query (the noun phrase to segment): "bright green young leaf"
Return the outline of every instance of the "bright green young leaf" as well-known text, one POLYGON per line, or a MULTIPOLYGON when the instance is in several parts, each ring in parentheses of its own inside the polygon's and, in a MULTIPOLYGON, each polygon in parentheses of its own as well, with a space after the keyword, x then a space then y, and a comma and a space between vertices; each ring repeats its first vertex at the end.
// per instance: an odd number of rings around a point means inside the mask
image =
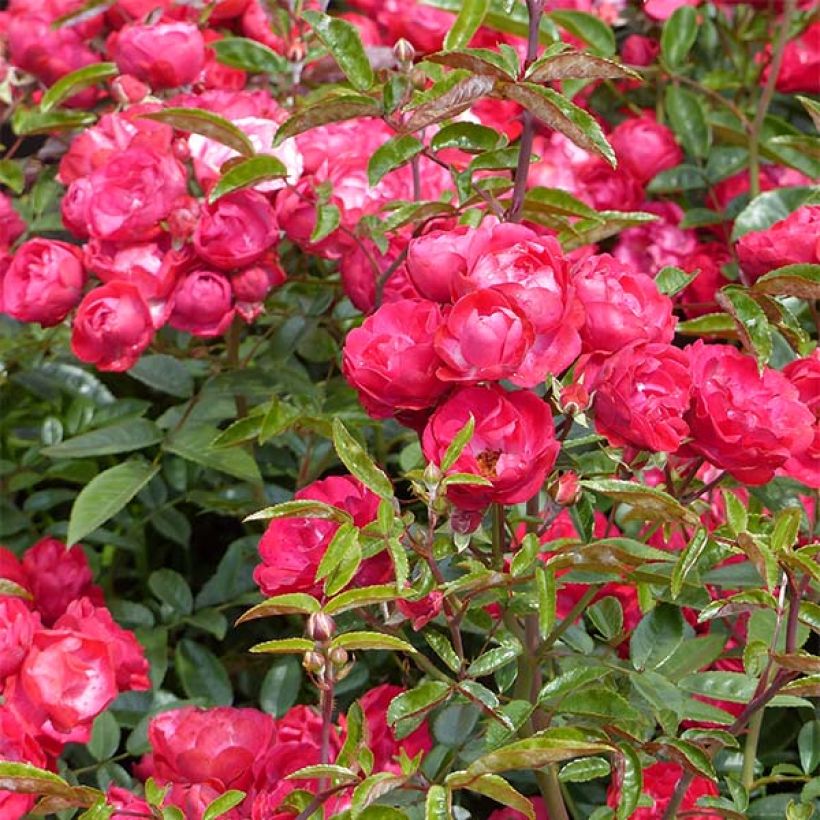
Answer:
POLYGON ((372 632, 355 631, 342 634, 335 637, 330 644, 332 648, 342 648, 348 650, 375 650, 398 651, 413 653, 417 652, 409 643, 393 636, 372 632))
POLYGON ((407 134, 393 137, 378 148, 372 155, 368 163, 368 181, 371 186, 376 186, 385 175, 410 161, 424 149, 424 144, 411 135, 407 134))
MULTIPOLYGON (((500 775, 488 774, 470 780, 462 787, 485 796, 524 815, 529 820, 535 820, 535 813, 531 800, 525 797, 500 775)), ((462 788, 458 783, 458 773, 447 777, 446 783, 453 789, 462 788)))
POLYGON ((305 593, 289 593, 269 598, 247 611, 237 620, 237 624, 260 618, 289 614, 303 614, 308 615, 320 611, 321 607, 318 601, 313 597, 305 593))
POLYGON ((250 648, 250 652, 256 654, 301 654, 313 650, 314 642, 307 639, 299 638, 290 638, 288 639, 271 640, 256 645, 250 648))
POLYGON ((221 177, 209 194, 208 201, 212 203, 224 195, 271 179, 280 178, 288 175, 288 171, 282 161, 271 155, 261 154, 249 158, 233 166, 225 173, 221 177))
POLYGON ((425 801, 425 812, 424 816, 425 820, 452 820, 452 813, 450 807, 450 792, 441 785, 433 785, 429 787, 425 801))
POLYGON ((744 288, 735 286, 727 286, 716 294, 716 301, 735 319, 739 336, 744 346, 748 352, 757 358, 761 368, 767 364, 772 354, 773 348, 772 331, 765 313, 758 303, 752 298, 744 288))
POLYGON ((335 532, 316 570, 316 582, 326 578, 344 559, 346 554, 358 548, 359 530, 354 524, 344 523, 335 532))
POLYGON ((117 465, 102 472, 83 488, 77 497, 72 508, 69 523, 67 541, 69 547, 77 543, 123 509, 128 503, 159 471, 159 465, 151 464, 141 459, 134 459, 117 465))
POLYGON ((318 518, 335 521, 339 523, 352 523, 352 517, 345 510, 322 502, 308 499, 296 499, 273 506, 265 508, 246 517, 245 521, 263 520, 296 517, 318 518))
POLYGON ((561 782, 586 782, 595 779, 608 776, 611 770, 611 766, 605 758, 597 757, 590 757, 572 761, 564 765, 559 772, 558 777, 561 782))
POLYGON ((331 203, 317 204, 316 213, 316 221, 309 240, 314 243, 318 243, 334 232, 341 225, 341 211, 337 206, 331 203))
POLYGON ((677 598, 682 591, 684 582, 696 565, 708 543, 708 532, 700 527, 681 554, 674 568, 671 579, 671 592, 673 598, 677 598))
POLYGON ((446 36, 444 42, 444 49, 449 50, 457 49, 467 45, 482 24, 490 5, 489 0, 464 0, 455 21, 446 36))
POLYGON ((215 820, 221 817, 240 804, 245 797, 247 793, 237 790, 229 790, 212 801, 205 809, 202 816, 202 820, 215 820))
POLYGON ((67 99, 83 90, 115 76, 120 72, 115 63, 103 62, 85 66, 62 77, 56 82, 44 93, 40 103, 41 112, 47 113, 51 111, 67 99))
POLYGON ((0 184, 4 185, 19 195, 24 190, 25 184, 24 174, 21 165, 10 159, 0 159, 0 184))
POLYGON ((604 56, 610 56, 616 53, 615 36, 610 27, 597 16, 585 12, 570 10, 555 10, 548 13, 549 18, 562 28, 584 41, 595 51, 604 56))
POLYGON ((344 592, 334 597, 324 605, 323 611, 329 614, 336 614, 355 608, 394 601, 402 596, 396 592, 396 586, 391 584, 356 588, 344 592))
POLYGON ((618 820, 627 820, 637 808, 643 787, 642 766, 637 753, 632 746, 622 742, 618 747, 621 754, 622 770, 620 797, 617 813, 618 820))
POLYGON ((94 125, 97 116, 89 112, 81 111, 56 111, 44 112, 18 106, 14 111, 11 120, 12 131, 19 136, 28 136, 75 129, 94 125))
POLYGON ((455 123, 445 126, 438 131, 432 139, 430 144, 431 150, 436 151, 453 148, 472 153, 479 153, 493 150, 499 147, 503 139, 495 130, 475 123, 455 123))
POLYGON ((374 464, 366 452, 351 434, 347 430, 339 418, 335 417, 333 421, 333 441, 336 452, 342 462, 354 476, 370 489, 382 498, 389 499, 393 497, 393 488, 389 479, 381 469, 374 464))
POLYGON ((411 689, 396 696, 390 703, 387 713, 387 724, 394 725, 399 721, 425 714, 437 705, 447 699, 451 691, 451 687, 442 681, 426 681, 411 689))
POLYGON ((26 763, 6 761, 0 761, 0 790, 18 793, 52 795, 63 795, 70 794, 72 787, 62 778, 51 772, 26 763))
POLYGON ((677 267, 671 266, 666 266, 660 270, 655 278, 655 282, 660 292, 671 297, 684 290, 696 277, 698 273, 688 273, 677 267))
POLYGON ((373 85, 374 79, 373 71, 356 27, 345 20, 314 11, 304 11, 303 16, 311 26, 314 32, 332 55, 354 88, 360 91, 366 91, 373 85))

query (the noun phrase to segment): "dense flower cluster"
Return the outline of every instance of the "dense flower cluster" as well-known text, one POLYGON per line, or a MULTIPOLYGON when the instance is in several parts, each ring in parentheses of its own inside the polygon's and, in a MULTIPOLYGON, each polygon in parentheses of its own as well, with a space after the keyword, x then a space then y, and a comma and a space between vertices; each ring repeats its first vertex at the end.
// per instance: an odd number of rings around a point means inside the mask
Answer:
MULTIPOLYGON (((66 744, 89 742, 93 722, 120 693, 150 689, 148 663, 133 633, 118 626, 105 606, 101 589, 92 583, 92 574, 81 545, 70 548, 55 538, 45 537, 30 548, 20 561, 12 552, 0 546, 0 692, 3 700, 0 710, 0 760, 18 761, 52 769, 66 744)), ((0 791, 0 816, 12 818, 20 817, 33 807, 35 796, 0 791)))

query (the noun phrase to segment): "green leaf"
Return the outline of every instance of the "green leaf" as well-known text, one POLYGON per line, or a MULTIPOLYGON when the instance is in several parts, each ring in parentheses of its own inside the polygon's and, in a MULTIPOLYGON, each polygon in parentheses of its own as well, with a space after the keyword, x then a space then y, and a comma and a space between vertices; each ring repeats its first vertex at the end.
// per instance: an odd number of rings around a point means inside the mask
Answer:
POLYGON ((772 331, 765 313, 758 303, 752 298, 744 288, 736 286, 727 286, 716 293, 715 297, 718 304, 722 307, 732 316, 736 323, 739 336, 744 346, 748 352, 756 357, 761 368, 767 364, 772 354, 773 348, 772 331))
POLYGON ((541 57, 527 71, 525 79, 532 82, 546 82, 570 79, 616 79, 623 78, 640 79, 640 75, 628 68, 613 60, 589 54, 574 51, 569 53, 564 53, 541 57))
POLYGON ((799 100, 811 118, 816 129, 820 132, 820 102, 804 96, 796 95, 796 99, 799 100))
POLYGON ((210 446, 220 433, 217 428, 204 424, 187 424, 164 441, 163 448, 167 451, 208 468, 219 471, 251 483, 262 483, 257 464, 249 452, 241 448, 215 448, 210 446))
POLYGON ((453 123, 440 129, 431 140, 430 147, 435 152, 450 148, 455 148, 466 152, 477 153, 494 150, 503 142, 503 136, 491 128, 473 123, 453 123))
POLYGON ((444 40, 444 49, 449 50, 457 49, 467 45, 482 24, 489 8, 489 0, 463 0, 461 8, 456 19, 444 40))
POLYGON ((323 611, 329 614, 337 614, 355 608, 394 601, 403 597, 397 592, 395 584, 379 585, 357 588, 346 591, 334 597, 324 605, 323 611))
POLYGON ((525 211, 540 212, 570 216, 577 216, 595 220, 599 217, 595 210, 565 191, 559 189, 536 186, 529 189, 525 197, 524 206, 525 211))
POLYGON ((684 582, 696 565, 708 543, 708 532, 700 527, 696 532, 681 554, 673 570, 671 578, 671 589, 672 597, 676 599, 682 590, 684 582))
POLYGON ((421 130, 437 122, 452 118, 471 107, 475 102, 489 94, 494 85, 494 80, 486 76, 475 75, 465 77, 459 80, 453 85, 446 88, 441 93, 414 109, 404 126, 405 133, 411 133, 421 130))
POLYGON ((820 265, 814 264, 796 264, 782 267, 768 273, 756 280, 752 288, 753 292, 760 292, 773 295, 782 295, 795 296, 809 300, 820 299, 820 265))
POLYGON ((695 157, 704 158, 708 155, 711 144, 711 130, 707 119, 705 107, 700 97, 691 91, 675 85, 668 85, 665 94, 665 105, 671 126, 686 152, 695 157))
POLYGON ((467 771, 469 775, 495 774, 501 772, 519 769, 524 770, 533 770, 554 763, 585 756, 589 756, 611 751, 612 747, 608 744, 590 740, 581 731, 569 729, 548 729, 537 736, 527 739, 514 742, 480 757, 468 766, 467 771))
POLYGON ((259 695, 259 702, 262 709, 277 718, 282 717, 295 704, 298 699, 302 678, 302 672, 298 660, 292 657, 286 656, 274 662, 263 679, 259 695))
POLYGON ((14 133, 19 136, 25 136, 41 134, 48 134, 55 131, 62 131, 91 126, 96 122, 96 117, 93 113, 81 111, 55 111, 47 112, 17 107, 12 115, 11 124, 14 133))
POLYGON ((473 703, 456 702, 449 705, 440 711, 436 716, 432 724, 433 735, 437 742, 452 748, 461 748, 467 744, 480 717, 480 711, 473 703))
POLYGON ((556 582, 554 568, 536 567, 535 574, 537 598, 538 602, 538 613, 539 635, 545 639, 555 625, 556 617, 556 582))
POLYGON ((426 681, 412 689, 398 695, 390 703, 387 713, 387 721, 389 725, 394 725, 398 722, 424 714, 448 698, 452 688, 442 681, 426 681))
POLYGON ((795 545, 798 538, 802 515, 802 511, 797 508, 787 508, 779 511, 776 515, 771 537, 771 548, 776 553, 788 550, 795 545))
POLYGON ((817 188, 805 186, 785 187, 765 192, 754 198, 735 219, 731 240, 734 242, 749 232, 765 230, 783 219, 803 205, 820 202, 820 195, 817 188))
MULTIPOLYGON (((456 51, 444 51, 426 56, 426 61, 445 65, 455 69, 460 69, 475 75, 480 75, 491 79, 514 80, 517 75, 517 55, 515 61, 515 69, 511 66, 502 53, 482 48, 466 48, 456 51)), ((445 77, 445 81, 449 78, 445 77)))
POLYGON ((561 702, 561 708, 562 712, 593 716, 614 722, 621 720, 640 721, 642 715, 622 697, 614 691, 603 686, 593 686, 577 690, 568 694, 561 702))
POLYGON ((422 634, 425 640, 437 655, 454 673, 458 673, 461 668, 461 663, 449 639, 441 633, 430 630, 423 630, 422 634))
POLYGON ((468 781, 463 785, 459 784, 458 776, 462 775, 463 781, 463 773, 457 772, 448 776, 445 782, 451 789, 464 788, 483 795, 524 815, 529 820, 535 820, 535 812, 531 800, 521 794, 499 775, 487 774, 468 781))
POLYGON ((693 6, 682 6, 674 11, 672 15, 665 21, 661 36, 661 56, 669 67, 674 69, 682 65, 695 42, 698 33, 697 12, 693 6))
POLYGON ((356 27, 347 21, 314 11, 305 11, 302 16, 311 26, 314 32, 332 55, 354 88, 364 92, 374 84, 374 74, 356 27))
POLYGON ((148 579, 148 587, 160 602, 166 605, 174 613, 181 616, 188 615, 193 611, 193 595, 186 579, 176 571, 167 568, 163 568, 152 572, 148 579))
POLYGON ((620 601, 612 596, 607 596, 593 603, 587 611, 586 615, 595 627, 608 642, 620 634, 623 629, 623 611, 620 601))
POLYGON ((87 88, 117 75, 119 71, 115 63, 103 62, 85 66, 62 77, 56 82, 44 93, 40 103, 41 112, 47 113, 51 111, 67 99, 87 88))
POLYGON ((82 489, 75 501, 71 511, 68 529, 67 546, 72 546, 121 511, 128 503, 159 471, 160 467, 139 458, 121 463, 100 473, 82 489))
POLYGON ((467 421, 456 434, 448 446, 442 459, 441 460, 440 467, 443 472, 450 470, 462 454, 463 450, 473 437, 475 426, 475 420, 471 413, 467 421))
POLYGON ((696 525, 698 521, 697 517, 670 495, 660 490, 635 483, 613 479, 601 479, 581 482, 584 487, 629 505, 650 519, 665 520, 677 520, 696 525))
POLYGON ((630 641, 630 655, 633 666, 636 670, 653 669, 658 667, 671 657, 684 639, 684 621, 679 609, 669 604, 660 603, 643 618, 633 632, 630 641))
POLYGON ((274 75, 285 73, 289 68, 289 63, 284 57, 265 45, 257 41, 242 37, 226 37, 209 43, 208 47, 214 51, 218 62, 228 66, 241 69, 248 72, 274 75))
POLYGON ((174 657, 174 668, 185 692, 192 699, 202 698, 208 706, 230 706, 233 701, 233 694, 229 677, 220 660, 206 647, 190 639, 182 639, 177 645, 174 657))
POLYGON ((240 804, 244 799, 247 793, 237 790, 228 790, 208 804, 202 816, 202 820, 215 820, 227 813, 232 809, 240 804))
POLYGON ((510 567, 510 572, 513 577, 520 577, 531 572, 541 548, 540 541, 535 533, 530 532, 526 534, 519 549, 514 553, 510 567))
POLYGON ((408 642, 393 636, 374 632, 354 631, 336 636, 331 643, 331 648, 342 648, 348 650, 375 650, 400 651, 415 654, 416 650, 408 642))
POLYGON ((376 186, 386 174, 400 167, 424 150, 424 146, 421 141, 409 134, 394 136, 379 147, 372 155, 368 163, 368 181, 371 186, 376 186))
POLYGON ((18 163, 12 160, 0 159, 0 183, 6 186, 16 194, 20 194, 24 190, 25 184, 25 180, 22 168, 18 163))
POLYGON ((117 720, 109 710, 97 716, 93 724, 91 737, 87 745, 88 750, 96 761, 104 761, 114 756, 119 746, 121 733, 117 720))
POLYGON ((594 779, 608 776, 611 770, 611 766, 605 758, 597 757, 590 757, 588 758, 572 761, 564 765, 559 772, 558 777, 561 782, 587 782, 594 779))
POLYGON ((133 418, 88 432, 43 449, 42 453, 52 458, 81 458, 122 453, 142 449, 158 443, 163 438, 162 433, 154 423, 142 418, 133 418))
POLYGON ((296 499, 263 509, 246 517, 244 521, 277 519, 294 517, 319 518, 344 523, 352 523, 352 517, 346 511, 323 502, 306 499, 296 499))
POLYGON ((804 771, 807 775, 811 775, 820 764, 820 720, 813 720, 803 725, 798 736, 798 746, 801 765, 804 771))
POLYGON ((188 398, 193 394, 194 381, 190 372, 182 362, 172 356, 164 354, 143 355, 136 364, 127 371, 128 375, 155 390, 161 392, 181 398, 188 398))
POLYGON ((25 588, 14 582, 9 579, 0 577, 0 596, 4 597, 9 596, 22 598, 28 600, 33 600, 32 594, 25 588))
POLYGON ((708 755, 704 752, 702 748, 695 744, 690 742, 666 737, 661 737, 657 742, 668 747, 678 753, 689 767, 693 769, 698 773, 713 781, 717 782, 717 777, 714 768, 708 755))
POLYGON ((679 323, 676 328, 676 332, 684 335, 699 336, 710 336, 714 335, 736 337, 736 323, 731 317, 723 313, 712 313, 679 323))
POLYGON ((216 448, 227 447, 231 447, 248 442, 256 438, 260 432, 263 420, 260 416, 248 416, 238 419, 221 432, 211 443, 211 447, 216 448))
POLYGON ((283 123, 278 130, 273 145, 279 145, 283 140, 325 124, 358 118, 375 117, 380 116, 382 112, 382 105, 375 99, 362 95, 350 93, 335 96, 314 105, 303 108, 296 112, 283 123))
POLYGON ((292 614, 312 614, 320 611, 320 604, 315 598, 304 593, 289 593, 267 599, 244 613, 237 621, 237 625, 251 620, 279 615, 292 614))
POLYGON ((254 156, 255 150, 249 138, 238 127, 228 120, 207 110, 195 108, 175 107, 169 107, 159 111, 139 115, 143 117, 165 123, 180 131, 200 134, 227 146, 244 156, 254 156))
POLYGON ((678 685, 685 691, 716 699, 739 703, 747 703, 754 695, 757 685, 757 678, 741 673, 722 671, 706 671, 692 674, 685 677, 678 681, 678 685))
POLYGON ((256 654, 301 654, 313 650, 314 646, 314 642, 303 638, 289 638, 287 639, 271 640, 256 645, 250 648, 249 652, 256 654))
POLYGON ((637 753, 634 748, 626 743, 621 743, 618 748, 621 754, 621 771, 619 803, 617 813, 618 820, 627 820, 637 808, 640 798, 643 786, 642 767, 637 753))
POLYGON ((287 176, 288 170, 282 161, 275 157, 267 154, 260 154, 233 165, 227 172, 223 174, 208 196, 208 201, 212 203, 227 194, 237 190, 252 186, 260 182, 287 176))
POLYGON ((428 788, 425 804, 425 812, 424 816, 425 820, 452 820, 452 813, 450 809, 450 792, 441 785, 433 785, 428 788))
POLYGON ((552 89, 526 82, 516 84, 500 83, 499 90, 503 97, 518 102, 548 126, 562 133, 579 146, 602 157, 614 168, 617 164, 614 151, 606 139, 596 120, 589 114, 552 89))
POLYGON ((467 670, 467 674, 473 677, 482 677, 491 674, 495 671, 505 666, 516 658, 521 654, 521 649, 516 646, 507 645, 498 647, 491 649, 484 653, 472 662, 467 670))
POLYGON ((584 12, 568 10, 558 10, 549 12, 548 17, 565 30, 581 39, 596 51, 605 56, 613 55, 616 51, 615 37, 610 26, 594 15, 584 12))
POLYGON ((334 232, 341 225, 341 211, 337 206, 331 203, 327 203, 316 206, 316 221, 310 237, 311 243, 318 243, 334 232))
POLYGON ((386 499, 393 499, 393 490, 391 482, 384 472, 373 463, 366 452, 347 430, 338 416, 333 418, 333 444, 338 456, 347 469, 366 486, 380 497, 386 499))
POLYGON ((70 794, 72 790, 71 785, 54 773, 41 769, 27 763, 0 761, 0 790, 23 794, 64 795, 70 794))
POLYGON ((696 277, 698 273, 688 273, 677 267, 671 266, 666 266, 660 270, 655 278, 655 282, 660 292, 669 296, 674 296, 686 288, 696 277))
POLYGON ((348 554, 357 550, 361 558, 361 550, 359 546, 359 529, 351 523, 344 523, 335 532, 317 568, 315 580, 319 581, 325 578, 338 566, 343 562, 348 554))

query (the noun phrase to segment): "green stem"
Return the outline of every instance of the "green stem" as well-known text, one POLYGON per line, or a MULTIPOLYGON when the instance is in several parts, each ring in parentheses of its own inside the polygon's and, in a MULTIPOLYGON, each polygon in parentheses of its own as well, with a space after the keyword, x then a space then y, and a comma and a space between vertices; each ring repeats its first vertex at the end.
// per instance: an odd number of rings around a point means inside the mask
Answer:
POLYGON ((762 724, 764 714, 764 710, 761 709, 752 716, 749 722, 744 746, 743 757, 743 762, 741 776, 741 784, 750 792, 754 779, 754 774, 757 750, 762 724))
POLYGON ((497 570, 502 570, 504 562, 505 541, 504 528, 505 522, 503 505, 495 502, 492 506, 492 546, 493 568, 497 570))
POLYGON ((783 60, 785 47, 788 41, 792 21, 796 10, 797 0, 785 0, 784 10, 775 42, 773 46, 772 58, 769 64, 769 74, 763 90, 759 99, 757 109, 749 134, 749 156, 750 192, 752 199, 760 194, 760 138, 766 115, 774 94, 777 80, 783 60))

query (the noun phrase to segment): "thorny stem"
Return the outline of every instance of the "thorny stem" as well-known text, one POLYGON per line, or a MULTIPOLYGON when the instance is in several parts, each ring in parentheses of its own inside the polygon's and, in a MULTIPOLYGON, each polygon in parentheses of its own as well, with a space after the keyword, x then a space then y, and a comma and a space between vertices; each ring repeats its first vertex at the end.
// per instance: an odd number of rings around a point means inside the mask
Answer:
MULTIPOLYGON (((748 768, 753 769, 756 752, 757 740, 754 736, 755 731, 759 734, 759 728, 755 730, 755 720, 759 714, 762 716, 766 704, 775 697, 784 685, 794 679, 799 673, 781 669, 776 672, 770 684, 767 683, 774 662, 770 655, 769 661, 763 672, 754 696, 727 731, 736 737, 746 726, 748 732, 754 734, 750 741, 747 735, 742 776, 744 784, 750 785, 753 780, 746 780, 748 768)), ((675 820, 682 801, 694 779, 693 772, 685 772, 678 784, 663 816, 662 820, 675 820)), ((803 589, 803 581, 796 586, 790 583, 788 590, 790 594, 786 642, 787 653, 789 650, 789 627, 793 619, 796 624, 799 614, 800 599, 803 589)), ((776 646, 784 616, 783 595, 782 592, 771 646, 776 646)), ((711 756, 716 747, 712 745, 704 750, 711 756)), ((781 584, 781 590, 785 589, 786 583, 785 578, 781 584)), ((796 636, 796 625, 793 634, 796 636)))
MULTIPOLYGON (((521 217, 532 154, 535 129, 535 119, 529 111, 525 111, 522 116, 523 128, 519 144, 519 152, 518 161, 515 173, 514 184, 511 204, 507 214, 507 219, 512 222, 519 221, 521 217)), ((526 0, 529 18, 527 51, 523 69, 523 74, 537 58, 539 41, 540 24, 544 6, 544 0, 526 0)))
POLYGON ((334 700, 334 684, 331 676, 322 688, 320 698, 322 723, 320 739, 320 763, 325 764, 330 762, 330 738, 332 723, 334 700))
POLYGON ((797 0, 785 0, 783 15, 773 48, 771 61, 768 66, 769 72, 764 88, 759 99, 756 113, 749 132, 749 158, 750 192, 752 199, 760 194, 760 158, 759 154, 761 133, 767 112, 772 100, 783 59, 785 48, 788 41, 792 20, 796 10, 797 0))

